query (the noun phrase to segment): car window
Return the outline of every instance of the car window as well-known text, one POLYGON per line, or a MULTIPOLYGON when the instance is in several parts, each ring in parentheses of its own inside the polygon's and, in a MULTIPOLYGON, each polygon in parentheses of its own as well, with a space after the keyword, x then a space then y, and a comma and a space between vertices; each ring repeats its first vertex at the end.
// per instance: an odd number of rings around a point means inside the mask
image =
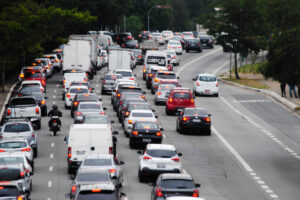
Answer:
POLYGON ((89 124, 108 124, 109 122, 107 117, 95 116, 86 116, 84 119, 84 123, 89 124))
POLYGON ((132 77, 132 72, 126 71, 117 71, 114 73, 122 75, 124 77, 132 77))
POLYGON ((98 104, 81 104, 79 105, 79 109, 93 109, 97 110, 102 109, 102 105, 100 103, 98 104))
POLYGON ((41 73, 35 72, 26 72, 24 75, 25 78, 41 78, 41 76, 42 78, 41 73))
POLYGON ((166 62, 166 58, 162 56, 148 56, 147 59, 146 63, 149 64, 155 64, 161 66, 165 66, 166 62))
POLYGON ((22 178, 20 174, 20 169, 8 168, 4 168, 3 170, 3 167, 0 171, 0 181, 13 181, 18 180, 22 178))
POLYGON ((40 93, 32 93, 34 92, 30 93, 23 93, 23 91, 21 95, 24 96, 33 96, 35 100, 36 100, 40 101, 44 99, 42 94, 40 93))
POLYGON ((153 114, 151 113, 132 113, 132 117, 144 117, 149 118, 153 117, 153 114))
POLYGON ((83 100, 90 100, 94 101, 98 100, 97 96, 90 94, 86 94, 88 95, 81 95, 77 96, 77 99, 78 101, 83 100))
POLYGON ((150 105, 146 104, 131 104, 128 106, 128 110, 151 110, 151 109, 150 105))
POLYGON ((131 93, 124 93, 122 94, 124 99, 127 98, 140 98, 141 96, 141 94, 131 93))
POLYGON ((5 125, 4 130, 4 132, 14 132, 16 133, 21 132, 25 132, 30 131, 30 128, 28 124, 26 123, 12 123, 14 124, 9 124, 5 125))
POLYGON ((85 159, 84 164, 83 162, 83 166, 111 166, 112 164, 112 160, 110 159, 103 159, 105 158, 98 159, 100 158, 96 159, 88 158, 90 159, 85 159))
POLYGON ((157 149, 153 149, 151 150, 147 150, 146 152, 149 156, 159 158, 170 158, 175 156, 178 154, 173 150, 163 150, 157 149))
POLYGON ((20 93, 36 92, 41 92, 41 88, 36 86, 25 86, 27 87, 22 87, 22 90, 21 88, 20 93))
POLYGON ((200 76, 199 79, 200 81, 211 82, 215 82, 216 81, 216 77, 212 76, 200 76))
POLYGON ((71 88, 69 92, 72 93, 88 93, 89 92, 88 89, 84 88, 71 88))
POLYGON ((0 157, 0 165, 12 165, 19 164, 23 164, 23 158, 21 157, 15 157, 9 156, 11 157, 0 157))
POLYGON ((200 109, 185 109, 184 114, 187 115, 207 115, 207 111, 200 109))
POLYGON ((80 182, 107 182, 111 181, 111 179, 109 175, 107 174, 109 173, 94 172, 90 172, 80 173, 80 171, 77 175, 76 180, 80 182))
POLYGON ((20 195, 19 194, 19 193, 18 189, 14 186, 0 186, 0 197, 16 196, 20 195))
POLYGON ((174 179, 165 179, 167 180, 162 180, 161 184, 159 185, 163 188, 182 189, 194 188, 195 186, 194 182, 191 180, 174 179))
POLYGON ((190 93, 187 93, 181 92, 179 93, 174 93, 173 96, 174 99, 190 99, 191 97, 190 98, 190 93))
POLYGON ((101 192, 84 191, 80 191, 76 199, 77 200, 100 200, 98 199, 105 200, 117 200, 117 197, 115 192, 111 191, 107 191, 101 190, 101 192))
POLYGON ((168 43, 171 45, 180 45, 180 43, 178 42, 173 41, 168 43))
POLYGON ((123 77, 120 75, 106 75, 105 78, 105 80, 113 80, 120 79, 123 77))
POLYGON ((171 89, 177 87, 174 85, 160 85, 159 89, 157 90, 164 91, 170 91, 171 89))
POLYGON ((13 142, 4 142, 0 143, 0 148, 11 149, 19 148, 23 148, 27 146, 27 143, 25 142, 21 142, 15 141, 13 142))
POLYGON ((137 128, 135 129, 159 129, 158 125, 156 123, 146 122, 137 122, 135 127, 137 128))
POLYGON ((176 79, 176 75, 175 74, 167 73, 158 73, 157 76, 157 78, 166 79, 176 79))
POLYGON ((38 83, 24 83, 23 85, 22 83, 22 88, 25 87, 34 86, 38 87, 41 85, 38 83))

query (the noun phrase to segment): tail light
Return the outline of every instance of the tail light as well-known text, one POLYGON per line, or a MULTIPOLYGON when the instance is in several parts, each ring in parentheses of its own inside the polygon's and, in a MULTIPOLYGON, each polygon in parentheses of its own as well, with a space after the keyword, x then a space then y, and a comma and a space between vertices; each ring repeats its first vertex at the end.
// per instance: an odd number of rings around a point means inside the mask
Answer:
POLYGON ((152 77, 152 74, 149 74, 150 77, 152 77))
POLYGON ((122 45, 122 47, 125 47, 125 45, 122 45))
POLYGON ((36 108, 35 110, 36 114, 39 114, 39 108, 36 108))
POLYGON ((91 192, 96 193, 97 192, 101 192, 101 189, 92 189, 91 192))
POLYGON ((71 153, 72 148, 70 147, 68 147, 68 158, 71 158, 72 154, 71 153))
POLYGON ((130 77, 129 80, 136 80, 132 77, 130 77))
POLYGON ((123 104, 123 100, 120 100, 119 103, 119 105, 122 105, 123 104))
POLYGON ((22 72, 20 75, 20 78, 24 78, 24 74, 22 72))
POLYGON ((64 78, 63 83, 66 83, 66 80, 64 78))
POLYGON ((84 82, 87 82, 88 79, 86 78, 84 78, 84 82))
POLYGON ((7 116, 10 116, 11 112, 11 110, 9 108, 7 111, 7 116))
POLYGON ((71 98, 70 94, 68 92, 67 94, 67 98, 71 98))
POLYGON ((117 98, 120 98, 121 94, 119 92, 117 95, 117 98))
POLYGON ((179 162, 181 160, 177 157, 171 159, 175 162, 179 162))
POLYGON ((100 115, 105 115, 105 112, 102 111, 101 113, 100 111, 100 115))
POLYGON ((51 66, 47 65, 47 69, 51 68, 49 67, 51 66))
POLYGON ((25 148, 20 151, 26 152, 30 152, 31 150, 31 148, 29 147, 27 148, 25 148))
POLYGON ((133 37, 129 36, 128 35, 127 39, 131 39, 133 37))
POLYGON ((142 58, 142 55, 138 55, 138 58, 142 58))
POLYGON ((194 99, 191 99, 191 103, 194 103, 194 99))
POLYGON ((21 171, 20 174, 21 177, 23 178, 25 174, 25 172, 23 171, 21 171))
POLYGON ((5 150, 1 149, 0 148, 0 152, 5 152, 5 150))
POLYGON ((142 98, 145 99, 145 95, 143 95, 142 98))
POLYGON ((41 89, 42 93, 44 90, 42 87, 41 89))
POLYGON ((208 117, 202 119, 205 120, 203 121, 210 122, 210 118, 208 117))
POLYGON ((169 100, 169 103, 172 103, 173 101, 171 97, 169 100))
POLYGON ((161 95, 163 93, 159 92, 158 91, 157 95, 161 95))
POLYGON ((17 199, 18 200, 23 200, 23 197, 22 196, 18 196, 17 199))
POLYGON ((193 192, 193 197, 199 197, 199 193, 198 189, 195 189, 193 192))
POLYGON ((200 84, 201 83, 197 82, 197 86, 200 86, 200 84))
POLYGON ((77 188, 75 185, 73 186, 72 186, 71 191, 72 193, 76 193, 75 192, 77 188))
POLYGON ((116 169, 110 169, 108 170, 110 174, 111 173, 112 175, 112 173, 116 173, 116 169))
POLYGON ((74 101, 76 102, 73 102, 74 107, 75 106, 78 106, 78 102, 74 101))
POLYGON ((141 34, 139 34, 139 37, 141 37, 141 34))
POLYGON ((138 48, 138 45, 134 46, 137 48, 138 48))
POLYGON ((53 120, 53 123, 57 123, 57 121, 55 120, 53 120))
POLYGON ((79 111, 75 112, 76 117, 77 116, 81 116, 82 114, 82 112, 77 112, 79 111))
POLYGON ((183 117, 183 121, 185 122, 191 119, 189 118, 191 117, 183 117))
POLYGON ((43 105, 46 103, 43 99, 40 103, 43 105))
POLYGON ((113 148, 111 147, 109 147, 109 154, 112 154, 113 152, 113 148))
POLYGON ((17 96, 21 97, 23 95, 20 94, 17 96))
POLYGON ((55 59, 55 62, 59 62, 59 60, 57 59, 55 59))
POLYGON ((118 36, 117 39, 118 40, 121 38, 118 36))
POLYGON ((42 85, 46 85, 46 83, 43 79, 42 81, 42 85))
POLYGON ((155 82, 159 82, 159 79, 155 78, 154 80, 155 82))
POLYGON ((200 46, 201 45, 199 41, 198 46, 200 46))
POLYGON ((163 37, 160 37, 160 39, 163 39, 163 37))
POLYGON ((129 116, 129 112, 127 112, 124 114, 128 117, 129 116))
POLYGON ((211 39, 207 42, 212 43, 212 40, 211 39))
POLYGON ((219 83, 216 83, 216 87, 220 86, 219 85, 219 83))
POLYGON ((132 134, 134 135, 138 135, 138 132, 137 131, 133 131, 132 134))
POLYGON ((35 138, 35 134, 32 134, 31 137, 34 138, 35 138))
POLYGON ((131 124, 132 124, 132 120, 128 120, 128 123, 131 124))
POLYGON ((156 188, 156 196, 161 197, 163 196, 162 189, 158 188, 156 188))
POLYGON ((177 56, 173 56, 174 60, 176 57, 177 56))
POLYGON ((157 132, 156 135, 157 136, 162 136, 162 133, 161 132, 157 132))
POLYGON ((150 157, 146 155, 146 156, 143 157, 143 160, 150 160, 152 158, 150 157))

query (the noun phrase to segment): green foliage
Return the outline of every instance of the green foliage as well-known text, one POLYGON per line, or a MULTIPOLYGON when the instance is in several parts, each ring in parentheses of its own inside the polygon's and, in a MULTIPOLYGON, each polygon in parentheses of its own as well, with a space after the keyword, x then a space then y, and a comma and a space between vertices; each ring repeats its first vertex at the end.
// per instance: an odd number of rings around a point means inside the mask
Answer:
POLYGON ((140 18, 138 17, 140 16, 133 15, 127 18, 127 31, 131 32, 134 35, 138 35, 139 32, 144 29, 144 26, 140 18))
POLYGON ((259 63, 244 65, 238 68, 238 71, 244 73, 259 74, 261 74, 263 70, 265 65, 268 63, 265 62, 261 62, 263 63, 259 63))

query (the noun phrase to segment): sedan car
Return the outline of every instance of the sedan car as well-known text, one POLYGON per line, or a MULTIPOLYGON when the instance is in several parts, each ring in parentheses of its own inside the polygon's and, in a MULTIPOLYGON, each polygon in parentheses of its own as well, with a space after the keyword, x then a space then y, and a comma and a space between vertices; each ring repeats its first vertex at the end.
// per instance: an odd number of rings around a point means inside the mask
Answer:
POLYGON ((102 103, 98 102, 80 102, 78 108, 77 107, 77 111, 74 112, 74 123, 79 123, 83 121, 83 117, 90 114, 96 114, 105 115, 104 109, 107 109, 102 107, 102 103))
POLYGON ((192 51, 196 51, 200 53, 202 52, 202 46, 200 40, 196 38, 190 38, 192 39, 188 39, 186 42, 186 52, 192 51))
POLYGON ((214 44, 213 39, 211 36, 207 35, 202 35, 201 34, 200 39, 202 46, 202 48, 209 48, 213 49, 214 48, 214 44))
POLYGON ((157 91, 156 90, 154 101, 155 105, 164 104, 165 104, 167 99, 168 99, 166 95, 171 92, 169 91, 177 86, 173 85, 174 84, 159 84, 157 91))
MULTIPOLYGON (((194 182, 194 181, 191 175, 187 174, 174 174, 166 173, 160 175, 157 180, 156 183, 151 192, 151 199, 154 200, 164 200, 166 195, 167 196, 184 196, 195 197, 199 197, 199 192, 197 188, 200 187, 200 184, 194 182)), ((195 198, 195 200, 199 199, 195 198)))
POLYGON ((182 47, 181 43, 177 40, 169 40, 168 44, 167 45, 167 49, 171 49, 175 50, 176 54, 182 54, 182 47))
POLYGON ((76 95, 76 94, 83 93, 90 93, 88 87, 86 86, 70 86, 70 87, 65 95, 65 108, 67 109, 71 108, 72 103, 74 98, 76 95))
POLYGON ((102 95, 107 93, 111 93, 113 89, 113 86, 116 80, 118 79, 122 79, 122 75, 118 74, 107 74, 100 80, 102 80, 101 85, 101 93, 102 95))
POLYGON ((121 46, 124 48, 134 49, 138 49, 139 48, 139 44, 137 40, 128 40, 121 46))
POLYGON ((157 122, 138 121, 133 124, 131 135, 130 133, 129 138, 129 144, 130 148, 133 148, 137 146, 144 146, 145 144, 152 143, 158 143, 158 144, 162 143, 162 138, 163 138, 162 134, 163 128, 161 128, 157 122))
POLYGON ((139 181, 143 182, 147 179, 155 177, 156 178, 159 174, 164 173, 181 173, 182 169, 182 165, 180 160, 179 157, 182 156, 182 153, 177 153, 176 149, 174 145, 166 144, 147 144, 147 145, 143 154, 141 151, 138 151, 139 154, 141 154, 139 160, 139 169, 138 173, 139 181))
POLYGON ((218 97, 219 93, 218 88, 219 88, 219 84, 216 76, 211 74, 199 74, 192 80, 194 81, 193 86, 193 91, 195 94, 196 95, 213 95, 217 97, 218 97))
POLYGON ((203 132, 208 135, 212 134, 211 133, 211 123, 210 114, 208 114, 206 110, 202 108, 185 108, 180 114, 178 117, 176 126, 176 130, 180 133, 188 132, 190 131, 203 132))

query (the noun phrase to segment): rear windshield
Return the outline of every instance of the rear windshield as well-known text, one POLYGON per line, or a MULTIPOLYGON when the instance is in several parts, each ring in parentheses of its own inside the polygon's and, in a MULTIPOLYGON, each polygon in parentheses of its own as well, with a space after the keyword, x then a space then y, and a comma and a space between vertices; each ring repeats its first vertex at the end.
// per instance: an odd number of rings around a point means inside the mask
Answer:
POLYGON ((155 64, 161 66, 165 66, 166 64, 166 58, 162 56, 148 56, 147 59, 147 64, 155 64))
POLYGON ((16 105, 14 106, 21 105, 36 105, 36 103, 34 99, 35 98, 16 98, 11 101, 11 105, 16 105))
POLYGON ((207 39, 205 40, 210 39, 212 38, 209 36, 200 36, 200 39, 207 39))
POLYGON ((105 78, 105 80, 113 80, 120 79, 123 77, 120 75, 106 75, 105 78))
POLYGON ((141 96, 141 94, 135 93, 126 93, 122 94, 124 99, 127 98, 140 98, 141 96))
POLYGON ((7 168, 5 169, 1 169, 0 172, 0 181, 13 181, 21 179, 20 170, 21 169, 11 169, 7 168))
POLYGON ((5 197, 18 196, 19 194, 19 193, 18 189, 14 186, 0 186, 0 197, 5 197))
POLYGON ((191 180, 174 179, 173 179, 167 179, 162 181, 160 186, 163 188, 182 189, 190 189, 195 187, 195 185, 193 181, 191 180))
POLYGON ((119 74, 123 76, 124 77, 132 77, 132 72, 126 71, 117 71, 116 74, 119 74))
POLYGON ((97 110, 102 109, 102 107, 100 103, 98 104, 80 104, 79 108, 82 109, 93 109, 97 110))
POLYGON ((169 158, 173 157, 177 155, 175 151, 173 150, 164 150, 154 149, 152 150, 147 150, 146 152, 149 156, 159 158, 169 158))
POLYGON ((181 45, 180 42, 177 42, 173 41, 168 43, 171 45, 181 45))
POLYGON ((112 160, 110 159, 85 159, 83 166, 111 166, 112 164, 112 160))
POLYGON ((151 110, 151 109, 150 105, 146 104, 130 104, 128 107, 129 110, 151 110))
POLYGON ((173 85, 177 87, 181 86, 180 85, 178 82, 162 82, 164 83, 160 83, 160 85, 165 85, 166 84, 173 85))
POLYGON ((0 143, 0 148, 9 149, 23 148, 27 146, 27 143, 25 142, 20 142, 17 141, 13 142, 6 142, 0 143))
POLYGON ((142 92, 142 89, 140 88, 135 88, 137 87, 132 88, 126 87, 122 87, 121 90, 123 92, 142 92))
POLYGON ((0 160, 0 165, 10 165, 23 164, 23 158, 21 157, 1 157, 0 160))
POLYGON ((207 112, 205 110, 197 109, 185 109, 184 114, 187 115, 207 115, 207 112))
POLYGON ((88 100, 97 101, 98 100, 97 96, 90 94, 86 94, 82 95, 78 95, 77 98, 78 101, 83 100, 88 100))
POLYGON ((41 92, 41 88, 38 86, 25 86, 27 87, 22 87, 22 90, 21 88, 20 93, 36 92, 41 92))
POLYGON ((72 90, 71 88, 69 92, 72 93, 88 93, 89 92, 88 89, 84 88, 72 88, 72 90))
POLYGON ((26 123, 16 123, 12 124, 9 124, 5 125, 4 132, 17 132, 15 133, 21 132, 25 132, 30 131, 30 128, 28 124, 26 123))
POLYGON ((153 117, 153 114, 151 113, 132 113, 132 116, 135 117, 144 117, 149 118, 153 117))
POLYGON ((200 81, 209 82, 215 82, 216 81, 216 77, 212 76, 200 76, 199 79, 200 81))
POLYGON ((40 101, 44 99, 42 94, 40 93, 24 93, 23 90, 21 95, 24 96, 31 96, 35 98, 33 99, 40 101))
POLYGON ((170 91, 171 89, 176 87, 176 85, 161 85, 158 90, 165 91, 170 91))
POLYGON ((22 89, 24 87, 35 86, 39 87, 41 85, 38 83, 26 83, 22 84, 22 89))
POLYGON ((136 129, 148 129, 152 130, 155 129, 159 129, 158 125, 156 123, 146 122, 137 122, 136 125, 136 129))
POLYGON ((24 74, 25 78, 41 78, 41 76, 42 78, 41 73, 35 72, 27 72, 24 74))
POLYGON ((176 75, 172 73, 158 73, 157 76, 157 78, 166 79, 176 79, 176 75))
POLYGON ((111 181, 111 179, 109 175, 107 174, 109 173, 97 172, 89 172, 81 173, 79 172, 76 179, 78 180, 76 181, 83 182, 107 182, 111 181))
POLYGON ((187 93, 182 92, 178 93, 174 93, 173 96, 174 99, 190 99, 191 97, 190 93, 187 93))
POLYGON ((77 196, 76 200, 100 200, 98 199, 105 200, 116 200, 118 199, 115 192, 111 191, 103 191, 103 190, 100 192, 84 191, 79 192, 78 196, 77 196))
POLYGON ((191 39, 189 40, 188 41, 188 42, 192 42, 195 43, 200 42, 196 39, 191 39))
POLYGON ((89 124, 108 124, 109 122, 107 117, 95 116, 86 116, 84 120, 84 123, 89 124))

